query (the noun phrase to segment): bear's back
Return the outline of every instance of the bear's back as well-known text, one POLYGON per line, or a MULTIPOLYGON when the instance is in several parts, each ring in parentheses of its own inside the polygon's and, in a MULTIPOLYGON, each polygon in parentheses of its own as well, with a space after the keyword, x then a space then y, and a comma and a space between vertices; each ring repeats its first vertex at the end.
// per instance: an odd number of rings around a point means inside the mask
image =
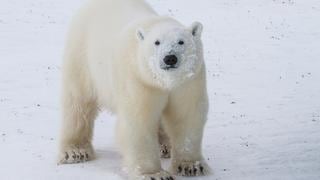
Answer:
POLYGON ((155 11, 143 0, 92 0, 89 4, 89 14, 91 23, 89 24, 94 25, 94 23, 98 23, 99 26, 104 25, 111 29, 117 30, 114 33, 118 32, 129 24, 140 19, 144 19, 156 15, 155 11))

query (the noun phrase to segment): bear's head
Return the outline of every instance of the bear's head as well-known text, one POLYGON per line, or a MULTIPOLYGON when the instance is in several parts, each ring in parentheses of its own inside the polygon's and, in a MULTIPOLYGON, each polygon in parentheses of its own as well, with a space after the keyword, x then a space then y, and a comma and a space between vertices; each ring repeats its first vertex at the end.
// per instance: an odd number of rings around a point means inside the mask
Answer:
POLYGON ((203 65, 203 54, 201 38, 202 29, 202 25, 198 22, 193 23, 190 27, 185 27, 176 21, 169 19, 171 20, 161 20, 147 25, 149 26, 139 27, 136 31, 138 46, 139 71, 146 80, 151 83, 165 89, 171 89, 176 87, 197 75, 203 65))

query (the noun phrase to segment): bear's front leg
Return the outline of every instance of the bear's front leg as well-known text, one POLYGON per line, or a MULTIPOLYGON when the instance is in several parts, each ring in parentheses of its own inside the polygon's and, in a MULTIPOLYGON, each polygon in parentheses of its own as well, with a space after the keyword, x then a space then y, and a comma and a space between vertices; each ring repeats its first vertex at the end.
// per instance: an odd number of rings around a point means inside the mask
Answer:
POLYGON ((202 155, 202 142, 204 122, 200 117, 200 116, 197 112, 193 112, 187 114, 184 118, 172 120, 171 118, 167 120, 169 132, 170 140, 172 143, 172 163, 170 168, 171 172, 177 175, 184 176, 200 176, 204 175, 209 174, 210 170, 202 155))
MULTIPOLYGON (((118 124, 117 135, 124 158, 124 160, 129 172, 130 180, 174 180, 174 177, 162 169, 160 160, 158 138, 158 133, 160 117, 167 100, 165 96, 160 93, 141 90, 142 94, 139 94, 124 96, 125 100, 120 105, 118 111, 118 124)), ((131 87, 130 91, 135 91, 131 87)))
MULTIPOLYGON (((174 96, 171 97, 169 105, 164 114, 164 124, 169 136, 172 147, 172 163, 170 168, 171 172, 177 175, 184 176, 200 176, 204 175, 209 174, 210 170, 202 155, 202 143, 203 131, 206 120, 208 105, 206 95, 206 93, 201 94, 193 94, 186 97, 183 96, 183 92, 180 92, 180 94, 174 97, 174 96)), ((198 90, 193 92, 199 92, 198 90)))

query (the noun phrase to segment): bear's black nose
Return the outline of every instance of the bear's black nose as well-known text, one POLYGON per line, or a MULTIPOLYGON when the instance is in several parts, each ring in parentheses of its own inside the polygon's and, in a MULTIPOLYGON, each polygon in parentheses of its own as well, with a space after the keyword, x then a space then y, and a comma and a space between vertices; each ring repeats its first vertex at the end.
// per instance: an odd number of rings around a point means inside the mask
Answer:
POLYGON ((174 55, 167 55, 166 57, 165 55, 164 62, 165 64, 169 66, 173 66, 177 64, 178 58, 174 55))

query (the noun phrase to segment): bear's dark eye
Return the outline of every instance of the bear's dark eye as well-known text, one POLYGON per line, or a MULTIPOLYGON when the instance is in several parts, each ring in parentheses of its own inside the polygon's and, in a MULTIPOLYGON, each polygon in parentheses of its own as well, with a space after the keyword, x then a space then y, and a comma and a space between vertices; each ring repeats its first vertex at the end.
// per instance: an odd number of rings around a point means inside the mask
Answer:
POLYGON ((155 45, 158 45, 156 46, 160 45, 160 41, 157 40, 155 43, 155 45))
POLYGON ((185 42, 181 40, 177 43, 180 45, 183 45, 184 43, 185 42))

